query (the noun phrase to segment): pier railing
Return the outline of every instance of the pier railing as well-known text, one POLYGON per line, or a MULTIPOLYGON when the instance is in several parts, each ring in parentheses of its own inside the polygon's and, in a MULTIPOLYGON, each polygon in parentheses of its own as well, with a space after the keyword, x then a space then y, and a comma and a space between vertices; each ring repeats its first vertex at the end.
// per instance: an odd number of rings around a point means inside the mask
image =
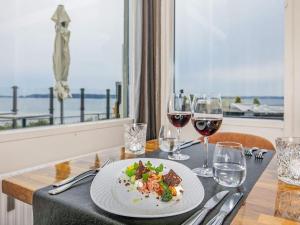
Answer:
POLYGON ((120 107, 122 96, 122 87, 121 82, 116 82, 116 87, 115 94, 111 96, 111 90, 106 88, 105 103, 105 112, 86 112, 85 100, 86 98, 85 92, 85 88, 80 88, 80 99, 78 107, 78 115, 65 115, 64 110, 64 101, 60 101, 60 111, 59 116, 55 115, 55 110, 59 110, 54 108, 54 100, 55 100, 53 87, 50 87, 48 96, 49 100, 49 110, 47 115, 43 114, 32 114, 20 115, 18 107, 18 87, 13 85, 12 90, 12 106, 11 110, 6 113, 0 114, 0 130, 3 129, 15 128, 33 126, 38 126, 71 123, 84 122, 98 120, 103 120, 115 118, 120 118, 120 107), (115 102, 111 103, 111 98, 115 98, 115 102), (17 123, 20 119, 20 125, 17 123), (12 122, 10 127, 10 121, 12 122))

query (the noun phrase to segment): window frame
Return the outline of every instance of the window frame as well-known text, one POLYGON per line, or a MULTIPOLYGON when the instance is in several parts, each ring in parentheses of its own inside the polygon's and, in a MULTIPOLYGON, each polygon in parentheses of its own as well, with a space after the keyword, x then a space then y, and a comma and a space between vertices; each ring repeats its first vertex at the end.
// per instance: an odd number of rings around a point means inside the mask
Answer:
POLYGON ((19 129, 12 129, 4 130, 0 131, 0 143, 9 141, 16 141, 25 139, 29 139, 55 135, 60 134, 82 132, 90 130, 107 128, 110 127, 114 127, 118 125, 127 123, 133 120, 129 116, 130 111, 129 104, 129 51, 129 18, 128 20, 131 9, 130 0, 124 0, 124 26, 123 28, 124 36, 122 48, 122 55, 123 59, 122 66, 122 102, 120 108, 121 118, 116 119, 116 118, 107 119, 103 120, 79 122, 66 124, 59 124, 42 126, 21 128, 19 129))
MULTIPOLYGON (((162 74, 165 74, 162 77, 162 115, 166 115, 166 100, 170 94, 174 91, 175 83, 175 10, 176 0, 169 0, 163 2, 162 10, 162 15, 164 15, 162 19, 162 74)), ((234 118, 228 117, 224 117, 223 122, 224 125, 233 126, 255 127, 262 128, 268 128, 284 130, 285 126, 286 115, 290 115, 287 112, 291 110, 287 108, 286 104, 290 99, 286 92, 286 87, 284 87, 284 116, 283 120, 264 119, 234 118)), ((288 23, 287 19, 290 14, 289 10, 285 10, 285 17, 286 23, 288 23)), ((284 76, 284 83, 286 83, 286 75, 287 69, 285 67, 284 76)), ((165 116, 162 116, 162 122, 166 122, 165 116)), ((288 32, 285 28, 285 36, 288 36, 288 32)), ((285 50, 286 52, 287 43, 285 43, 285 50)), ((295 1, 293 0, 285 0, 288 1, 295 1)))
POLYGON ((40 138, 49 136, 56 136, 68 134, 73 134, 76 136, 77 133, 83 132, 87 132, 95 130, 108 128, 113 127, 117 127, 124 124, 132 122, 132 118, 123 118, 119 119, 112 119, 100 121, 90 122, 77 123, 71 124, 56 125, 40 127, 35 127, 23 129, 17 129, 5 130, 0 132, 0 143, 18 141, 22 140, 40 138))

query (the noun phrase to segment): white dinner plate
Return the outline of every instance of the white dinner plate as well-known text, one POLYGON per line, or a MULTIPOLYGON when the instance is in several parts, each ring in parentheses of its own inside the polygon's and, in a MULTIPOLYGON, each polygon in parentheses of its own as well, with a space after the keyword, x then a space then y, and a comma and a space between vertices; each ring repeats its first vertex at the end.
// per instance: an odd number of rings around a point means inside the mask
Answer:
POLYGON ((94 179, 91 186, 90 193, 93 202, 100 208, 108 212, 123 216, 145 218, 151 218, 166 217, 181 214, 190 211, 199 205, 202 201, 204 197, 204 189, 202 184, 195 174, 190 169, 184 165, 173 161, 153 158, 139 158, 135 159, 130 159, 113 162, 100 170, 94 179), (139 161, 142 160, 144 164, 149 160, 154 166, 158 166, 162 163, 166 168, 163 172, 164 175, 172 168, 182 179, 181 184, 184 190, 183 194, 179 201, 173 200, 169 202, 163 202, 157 199, 155 194, 151 194, 146 197, 140 193, 133 186, 125 186, 123 179, 126 175, 124 173, 127 166, 139 161))

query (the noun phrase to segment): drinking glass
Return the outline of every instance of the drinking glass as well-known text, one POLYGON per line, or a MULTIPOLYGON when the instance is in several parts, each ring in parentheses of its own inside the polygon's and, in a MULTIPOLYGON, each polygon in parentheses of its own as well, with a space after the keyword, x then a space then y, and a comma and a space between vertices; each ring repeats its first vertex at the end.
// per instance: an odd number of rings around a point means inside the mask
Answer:
POLYGON ((177 141, 178 135, 177 130, 171 125, 167 124, 161 126, 159 134, 159 146, 162 151, 171 153, 175 151, 177 147, 177 141))
POLYGON ((125 132, 124 134, 125 150, 126 153, 137 154, 144 154, 145 152, 146 138, 147 124, 141 123, 133 123, 131 124, 125 124, 124 126, 125 132))
POLYGON ((171 95, 168 102, 167 113, 168 118, 171 124, 176 128, 178 133, 177 150, 171 155, 169 155, 169 159, 174 160, 185 160, 190 159, 188 155, 181 154, 180 144, 181 144, 180 136, 182 128, 183 127, 188 123, 191 117, 191 107, 190 98, 189 96, 182 93, 180 94, 171 94, 171 95))
POLYGON ((204 137, 204 150, 205 154, 204 163, 201 168, 194 168, 193 170, 198 176, 205 177, 212 177, 213 175, 212 168, 208 168, 208 137, 212 135, 217 132, 220 127, 222 123, 223 116, 221 96, 217 95, 208 96, 204 95, 194 96, 193 100, 192 111, 192 123, 196 131, 204 137))
POLYGON ((246 162, 245 158, 244 151, 242 144, 234 142, 218 142, 216 145, 213 160, 213 176, 215 181, 224 186, 229 187, 237 187, 241 185, 245 181, 246 175, 246 162))
POLYGON ((281 137, 276 139, 277 158, 278 170, 278 178, 282 181, 289 184, 294 185, 300 186, 300 138, 298 137, 281 137))

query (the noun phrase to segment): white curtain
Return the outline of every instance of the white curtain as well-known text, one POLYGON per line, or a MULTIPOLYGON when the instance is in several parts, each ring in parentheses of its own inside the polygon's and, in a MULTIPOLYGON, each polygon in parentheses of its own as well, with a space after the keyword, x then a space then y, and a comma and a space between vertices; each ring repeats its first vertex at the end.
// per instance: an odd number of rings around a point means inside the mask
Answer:
POLYGON ((129 63, 130 85, 129 91, 130 93, 130 118, 137 119, 138 113, 137 108, 138 108, 140 88, 141 66, 141 60, 142 26, 142 2, 144 1, 138 0, 132 0, 128 3, 130 4, 129 8, 130 12, 129 25, 129 37, 130 43, 128 44, 132 47, 129 48, 130 61, 129 63))

